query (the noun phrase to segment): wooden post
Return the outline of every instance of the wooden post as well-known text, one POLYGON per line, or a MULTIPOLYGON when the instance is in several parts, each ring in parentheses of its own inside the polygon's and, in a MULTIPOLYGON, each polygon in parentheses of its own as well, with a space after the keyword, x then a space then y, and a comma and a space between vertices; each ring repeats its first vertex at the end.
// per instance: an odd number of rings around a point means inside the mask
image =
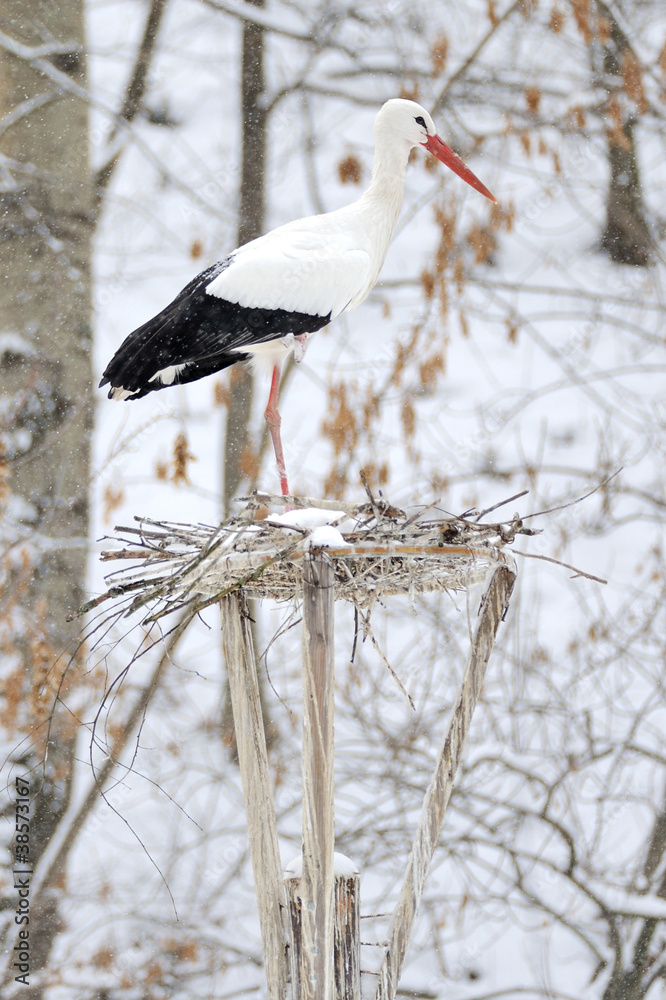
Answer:
POLYGON ((303 865, 298 891, 301 931, 297 971, 292 961, 292 993, 294 1000, 334 1000, 334 785, 333 780, 334 680, 333 626, 334 576, 330 561, 322 552, 313 552, 304 559, 303 627, 303 865))
POLYGON ((476 706, 499 624, 506 612, 516 575, 508 566, 500 566, 494 571, 483 600, 478 627, 472 642, 470 653, 450 725, 441 747, 436 768, 426 793, 399 900, 393 916, 388 945, 379 974, 375 1000, 394 1000, 414 919, 421 899, 430 865, 440 832, 473 713, 476 706))
POLYGON ((361 1000, 360 947, 360 879, 358 869, 349 859, 336 852, 335 858, 334 945, 334 956, 336 1000, 361 1000))
POLYGON ((233 593, 220 601, 223 644, 227 667, 238 753, 248 827, 249 838, 260 922, 269 1000, 285 1000, 288 974, 286 908, 277 836, 277 827, 269 769, 253 643, 244 597, 233 593))
MULTIPOLYGON (((335 882, 334 897, 334 971, 336 1000, 361 1000, 360 951, 360 882, 358 870, 352 861, 343 855, 334 853, 335 882)), ((300 986, 303 962, 302 953, 302 922, 301 881, 303 866, 303 859, 301 854, 288 864, 284 873, 286 891, 289 904, 292 938, 291 963, 292 993, 294 1000, 300 1000, 303 994, 300 986)))

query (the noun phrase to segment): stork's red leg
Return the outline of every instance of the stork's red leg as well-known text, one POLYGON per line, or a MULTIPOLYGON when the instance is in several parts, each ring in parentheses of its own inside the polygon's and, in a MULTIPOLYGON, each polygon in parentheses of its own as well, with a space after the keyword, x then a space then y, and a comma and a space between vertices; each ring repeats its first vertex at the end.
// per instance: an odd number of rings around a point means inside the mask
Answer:
POLYGON ((265 412, 265 416, 273 444, 282 495, 289 495, 289 489, 285 462, 280 433, 281 419, 278 409, 278 401, 281 371, 281 365, 274 365, 268 403, 265 412))

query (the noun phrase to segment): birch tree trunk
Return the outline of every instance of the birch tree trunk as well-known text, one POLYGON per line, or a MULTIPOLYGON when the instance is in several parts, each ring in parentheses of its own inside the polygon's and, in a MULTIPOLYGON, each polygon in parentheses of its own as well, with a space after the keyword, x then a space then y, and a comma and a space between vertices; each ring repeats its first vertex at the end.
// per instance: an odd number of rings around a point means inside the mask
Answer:
MULTIPOLYGON (((2 241, 2 278, 0 290, 0 456, 5 464, 5 489, 0 517, 0 618, 12 620, 12 663, 18 663, 23 733, 42 722, 53 703, 53 684, 65 665, 81 624, 65 620, 82 602, 87 557, 89 452, 92 424, 90 243, 91 237, 91 190, 88 151, 88 109, 84 100, 66 91, 67 80, 85 86, 83 0, 31 0, 4 0, 2 29, 9 41, 0 51, 0 153, 4 169, 0 185, 0 234, 2 241), (61 74, 60 80, 48 77, 50 66, 61 74)), ((35 767, 32 788, 31 860, 37 863, 67 806, 71 786, 75 729, 68 721, 66 730, 55 725, 49 735, 49 756, 45 769, 35 767)), ((46 966, 58 928, 56 890, 50 885, 31 904, 31 986, 22 988, 25 1000, 42 996, 38 972, 46 966)), ((30 745, 38 760, 44 756, 43 725, 30 745)), ((19 773, 30 770, 33 756, 21 758, 19 773)))

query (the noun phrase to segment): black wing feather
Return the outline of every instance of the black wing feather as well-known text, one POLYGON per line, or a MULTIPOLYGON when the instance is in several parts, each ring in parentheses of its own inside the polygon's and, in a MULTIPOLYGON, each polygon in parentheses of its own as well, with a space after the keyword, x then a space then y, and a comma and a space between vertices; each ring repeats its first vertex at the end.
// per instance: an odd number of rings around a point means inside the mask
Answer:
POLYGON ((173 384, 193 381, 251 357, 234 349, 275 340, 287 334, 313 333, 328 323, 331 317, 276 309, 246 308, 206 293, 206 287, 234 260, 231 255, 197 275, 162 312, 129 334, 104 371, 100 386, 121 387, 134 394, 128 398, 136 399, 167 386, 158 379, 149 381, 157 372, 174 365, 186 365, 173 384))

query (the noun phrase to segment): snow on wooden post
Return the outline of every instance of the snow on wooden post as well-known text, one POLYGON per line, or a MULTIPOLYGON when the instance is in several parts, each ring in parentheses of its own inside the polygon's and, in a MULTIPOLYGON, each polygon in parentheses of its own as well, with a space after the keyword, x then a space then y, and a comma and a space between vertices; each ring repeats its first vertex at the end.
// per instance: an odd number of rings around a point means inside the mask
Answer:
POLYGON ((379 974, 375 1000, 394 1000, 414 920, 424 889, 430 865, 440 832, 473 713, 478 700, 499 625, 506 611, 515 580, 515 572, 504 564, 495 569, 483 598, 479 621, 448 731, 441 746, 436 767, 425 796, 417 831, 409 857, 401 894, 393 916, 388 945, 379 974))
MULTIPOLYGON (((336 1000, 361 1000, 360 949, 360 881, 358 869, 350 859, 339 853, 334 853, 335 888, 334 893, 334 975, 336 1000)), ((286 866, 284 873, 286 891, 288 900, 292 934, 291 967, 292 991, 293 1000, 300 1000, 304 995, 301 987, 303 967, 302 946, 302 914, 301 883, 304 856, 300 855, 286 866)))
POLYGON ((220 599, 223 643, 228 675, 240 771, 243 788, 254 877, 261 929, 269 1000, 285 1000, 288 969, 286 949, 287 931, 284 921, 286 909, 277 835, 277 829, 252 636, 249 624, 245 599, 242 595, 234 594, 220 599))
POLYGON ((303 863, 299 888, 300 916, 299 979, 291 983, 294 1000, 334 1000, 334 790, 333 775, 334 723, 334 575, 330 560, 321 552, 314 551, 304 557, 303 624, 303 742, 302 759, 303 781, 303 863))

